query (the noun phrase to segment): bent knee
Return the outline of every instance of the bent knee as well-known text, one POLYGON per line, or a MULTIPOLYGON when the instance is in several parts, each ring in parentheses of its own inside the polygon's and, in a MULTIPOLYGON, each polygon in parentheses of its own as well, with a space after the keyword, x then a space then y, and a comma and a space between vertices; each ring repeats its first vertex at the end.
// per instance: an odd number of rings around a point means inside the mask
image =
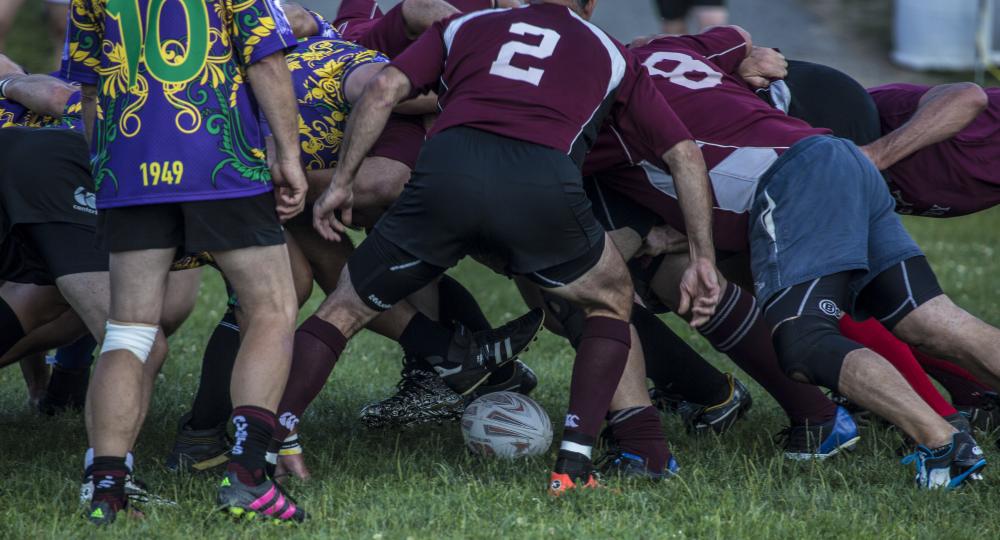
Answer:
POLYGON ((846 338, 840 333, 836 320, 825 317, 804 315, 782 322, 775 330, 772 336, 772 340, 780 366, 786 375, 796 381, 823 386, 835 391, 838 389, 840 374, 844 361, 849 353, 862 347, 858 344, 846 338))

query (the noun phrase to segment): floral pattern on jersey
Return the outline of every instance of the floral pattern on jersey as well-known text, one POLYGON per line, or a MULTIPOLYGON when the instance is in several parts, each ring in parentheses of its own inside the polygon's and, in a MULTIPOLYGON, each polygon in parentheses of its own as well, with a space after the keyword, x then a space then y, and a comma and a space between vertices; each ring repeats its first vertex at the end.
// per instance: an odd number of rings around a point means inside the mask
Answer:
POLYGON ((350 106, 345 95, 344 83, 351 72, 362 65, 388 62, 388 58, 379 53, 340 39, 312 38, 299 44, 297 48, 286 56, 286 61, 292 74, 300 112, 299 125, 300 143, 304 167, 309 171, 336 167, 346 121, 350 106))
MULTIPOLYGON (((98 189, 107 178, 118 188, 123 171, 117 169, 134 167, 127 156, 115 157, 115 142, 146 137, 162 140, 171 138, 170 144, 202 148, 214 145, 217 151, 187 159, 198 162, 197 177, 207 176, 214 189, 225 176, 228 189, 240 189, 241 180, 263 185, 271 182, 255 106, 246 89, 246 65, 294 45, 294 38, 280 7, 272 0, 149 0, 141 5, 135 0, 72 0, 69 39, 62 73, 85 83, 94 78, 99 90, 99 110, 108 113, 98 115, 94 174, 98 189), (144 130, 144 121, 159 126, 144 130)), ((156 159, 157 144, 135 143, 149 150, 150 159, 156 159)))

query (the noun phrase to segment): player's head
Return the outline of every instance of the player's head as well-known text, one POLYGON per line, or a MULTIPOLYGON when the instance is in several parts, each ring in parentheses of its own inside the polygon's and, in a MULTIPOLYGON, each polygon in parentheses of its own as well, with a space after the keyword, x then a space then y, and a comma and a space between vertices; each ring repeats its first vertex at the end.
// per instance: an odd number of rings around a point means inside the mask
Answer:
POLYGON ((596 7, 597 0, 546 0, 552 3, 556 3, 565 5, 587 20, 591 18, 596 7))

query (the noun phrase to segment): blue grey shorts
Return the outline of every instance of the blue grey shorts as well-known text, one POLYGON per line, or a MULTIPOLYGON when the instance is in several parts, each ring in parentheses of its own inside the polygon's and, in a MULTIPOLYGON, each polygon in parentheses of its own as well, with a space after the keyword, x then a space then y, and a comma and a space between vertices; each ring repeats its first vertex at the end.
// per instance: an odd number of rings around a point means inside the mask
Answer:
POLYGON ((757 299, 763 306, 775 294, 786 288, 824 276, 851 271, 856 274, 850 285, 853 300, 865 285, 881 272, 906 259, 923 254, 894 212, 895 204, 880 173, 852 142, 830 136, 813 136, 799 142, 783 154, 762 177, 751 210, 750 237, 751 263, 757 299))

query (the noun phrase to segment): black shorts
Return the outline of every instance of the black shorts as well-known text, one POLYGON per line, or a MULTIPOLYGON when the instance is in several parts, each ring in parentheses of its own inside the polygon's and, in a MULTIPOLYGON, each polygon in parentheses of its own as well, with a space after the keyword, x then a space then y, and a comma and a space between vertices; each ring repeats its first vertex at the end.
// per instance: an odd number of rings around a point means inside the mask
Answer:
POLYGON ((109 253, 97 247, 96 232, 94 227, 71 223, 17 224, 4 240, 0 252, 0 280, 39 285, 54 285, 57 278, 67 275, 91 272, 107 272, 109 267, 109 253))
POLYGON ((483 255, 504 260, 508 273, 526 276, 548 286, 558 286, 572 282, 596 264, 604 248, 604 230, 594 216, 583 186, 579 169, 566 154, 550 148, 465 127, 455 127, 442 132, 425 143, 413 175, 400 197, 375 226, 382 237, 416 258, 440 268, 450 268, 466 255, 483 255))
POLYGON ((641 237, 645 237, 654 226, 663 222, 655 213, 648 209, 639 205, 629 198, 618 191, 604 187, 596 177, 590 176, 583 179, 585 191, 593 206, 593 213, 607 232, 627 228, 633 230, 641 237))
POLYGON ((693 7, 720 7, 725 5, 724 0, 658 0, 658 6, 662 18, 668 20, 684 19, 693 7))
POLYGON ((224 251, 259 246, 279 245, 284 243, 283 231, 275 210, 274 195, 270 192, 249 197, 217 200, 118 207, 99 211, 98 234, 101 246, 112 252, 173 248, 185 253, 224 251))

